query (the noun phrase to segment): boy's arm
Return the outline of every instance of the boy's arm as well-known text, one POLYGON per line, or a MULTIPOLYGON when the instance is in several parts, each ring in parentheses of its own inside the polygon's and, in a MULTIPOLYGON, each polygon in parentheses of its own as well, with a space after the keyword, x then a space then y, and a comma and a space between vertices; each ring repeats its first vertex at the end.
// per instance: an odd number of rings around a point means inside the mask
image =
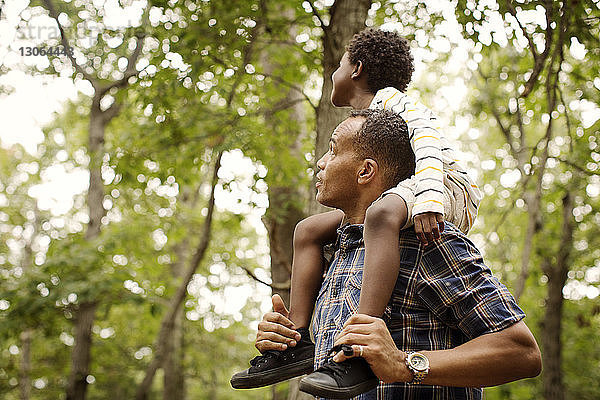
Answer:
POLYGON ((415 203, 412 211, 416 234, 425 245, 430 240, 439 238, 439 230, 443 231, 444 197, 442 150, 442 142, 438 124, 436 119, 431 119, 431 115, 423 110, 418 109, 408 96, 404 96, 397 104, 391 103, 390 108, 404 119, 408 126, 410 142, 414 152, 416 165, 415 170, 416 187, 415 192, 415 203))

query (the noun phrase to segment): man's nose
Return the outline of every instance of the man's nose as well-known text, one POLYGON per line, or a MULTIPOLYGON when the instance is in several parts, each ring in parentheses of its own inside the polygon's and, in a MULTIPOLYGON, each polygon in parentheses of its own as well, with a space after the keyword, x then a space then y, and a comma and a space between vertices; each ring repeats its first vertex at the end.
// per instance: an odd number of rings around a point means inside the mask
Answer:
POLYGON ((325 167, 327 160, 326 160, 328 153, 327 151, 317 162, 317 168, 321 170, 323 170, 325 167))

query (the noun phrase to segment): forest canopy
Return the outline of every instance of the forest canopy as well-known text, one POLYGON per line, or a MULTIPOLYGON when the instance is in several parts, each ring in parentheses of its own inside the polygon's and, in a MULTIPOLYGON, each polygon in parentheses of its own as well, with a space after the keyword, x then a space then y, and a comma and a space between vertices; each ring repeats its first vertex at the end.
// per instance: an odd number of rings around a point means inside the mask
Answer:
POLYGON ((541 348, 544 367, 542 376, 484 390, 488 399, 597 399, 600 395, 600 301, 600 69, 600 0, 434 0, 416 1, 320 0, 303 1, 233 0, 66 0, 0 1, 0 394, 3 399, 227 399, 300 398, 294 382, 251 391, 234 391, 229 384, 231 373, 244 369, 257 352, 253 346, 258 321, 270 306, 270 293, 278 293, 289 303, 293 227, 304 217, 323 210, 314 200, 315 161, 324 153, 332 130, 349 112, 330 105, 331 77, 352 35, 368 26, 395 31, 409 40, 416 70, 407 92, 435 111, 485 196, 469 238, 481 249, 491 270, 514 293, 541 348))

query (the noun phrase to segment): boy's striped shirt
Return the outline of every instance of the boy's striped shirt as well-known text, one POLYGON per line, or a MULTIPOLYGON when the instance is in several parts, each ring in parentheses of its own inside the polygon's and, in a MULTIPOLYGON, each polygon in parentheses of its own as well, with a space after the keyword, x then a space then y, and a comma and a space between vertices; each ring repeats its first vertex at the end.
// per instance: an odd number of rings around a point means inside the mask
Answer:
POLYGON ((447 139, 443 136, 437 119, 433 112, 421 104, 416 102, 407 95, 392 87, 388 87, 377 92, 370 105, 370 109, 387 109, 400 115, 407 123, 410 141, 415 157, 416 164, 415 175, 417 182, 413 212, 413 216, 427 212, 435 212, 444 214, 444 178, 450 179, 461 187, 464 194, 470 228, 474 222, 482 195, 476 184, 471 180, 464 167, 461 165, 447 139))

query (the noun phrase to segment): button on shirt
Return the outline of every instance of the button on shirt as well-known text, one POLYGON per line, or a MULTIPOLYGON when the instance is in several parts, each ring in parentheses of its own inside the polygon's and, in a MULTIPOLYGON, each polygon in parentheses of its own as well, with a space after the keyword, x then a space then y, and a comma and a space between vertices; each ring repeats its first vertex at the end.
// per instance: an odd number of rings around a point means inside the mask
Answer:
MULTIPOLYGON (((478 250, 466 236, 450 223, 446 223, 441 238, 423 247, 411 227, 400 232, 400 257, 399 274, 384 317, 397 347, 404 351, 437 350, 453 348, 481 335, 502 330, 521 320, 525 315, 505 286, 496 279, 485 264, 478 250)), ((315 307, 312 327, 315 340, 315 368, 320 367, 328 358, 336 336, 341 330, 345 321, 353 314, 358 312, 364 260, 363 225, 348 225, 338 228, 338 235, 334 257, 325 274, 315 307)), ((420 399, 482 399, 481 388, 461 388, 395 383, 381 384, 370 392, 360 395, 355 399, 420 399)))

